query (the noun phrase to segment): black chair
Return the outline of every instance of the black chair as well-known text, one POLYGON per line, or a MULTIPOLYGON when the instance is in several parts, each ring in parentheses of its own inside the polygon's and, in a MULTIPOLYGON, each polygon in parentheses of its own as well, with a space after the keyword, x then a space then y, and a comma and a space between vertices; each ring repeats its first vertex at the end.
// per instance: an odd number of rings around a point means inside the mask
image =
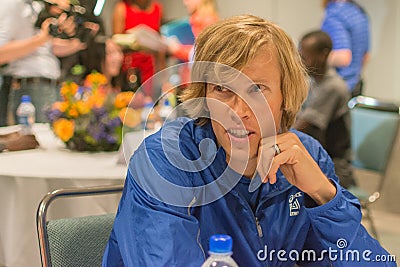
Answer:
POLYGON ((61 189, 48 193, 42 200, 39 205, 37 213, 37 229, 42 266, 47 267, 75 266, 86 267, 101 266, 102 258, 112 227, 115 217, 115 213, 91 216, 47 220, 47 210, 54 199, 69 197, 68 198, 84 196, 92 196, 104 194, 121 193, 123 189, 123 185, 111 185, 109 186, 92 187, 84 188, 61 189))
POLYGON ((382 101, 374 98, 362 96, 358 96, 351 99, 348 103, 350 109, 352 128, 352 132, 351 136, 353 157, 352 165, 356 168, 376 172, 379 176, 379 181, 375 192, 367 192, 358 186, 349 188, 349 191, 353 193, 359 200, 364 210, 364 218, 369 221, 372 235, 378 239, 378 234, 373 220, 371 216, 369 205, 373 203, 380 197, 386 176, 386 172, 392 151, 393 145, 398 132, 400 117, 400 113, 399 104, 382 101))

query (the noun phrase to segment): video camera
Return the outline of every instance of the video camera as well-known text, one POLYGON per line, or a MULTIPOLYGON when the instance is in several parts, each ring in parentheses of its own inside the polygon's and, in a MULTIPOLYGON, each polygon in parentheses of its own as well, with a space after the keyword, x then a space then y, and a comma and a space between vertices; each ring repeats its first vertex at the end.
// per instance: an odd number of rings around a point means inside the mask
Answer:
MULTIPOLYGON (((91 30, 84 25, 85 22, 89 22, 98 23, 94 18, 94 17, 87 13, 85 7, 81 6, 78 0, 71 0, 70 6, 68 10, 63 10, 62 13, 66 13, 68 17, 73 16, 76 24, 76 34, 73 36, 69 36, 64 32, 60 30, 57 24, 51 24, 49 27, 49 34, 57 38, 65 39, 78 38, 82 42, 86 42, 90 39, 91 30)), ((47 19, 52 17, 56 18, 61 14, 51 14, 50 9, 51 6, 58 5, 50 0, 34 0, 44 3, 45 7, 38 15, 38 17, 35 23, 35 27, 40 28, 43 22, 47 19)))

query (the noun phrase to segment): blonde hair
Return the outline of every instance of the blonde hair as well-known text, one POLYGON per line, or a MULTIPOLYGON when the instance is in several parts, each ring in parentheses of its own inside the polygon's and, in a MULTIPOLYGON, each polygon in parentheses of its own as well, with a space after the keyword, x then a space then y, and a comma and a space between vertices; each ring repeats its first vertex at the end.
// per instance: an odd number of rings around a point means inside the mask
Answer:
MULTIPOLYGON (((257 52, 261 47, 266 45, 275 48, 280 66, 281 80, 281 88, 283 97, 281 125, 281 131, 285 132, 291 127, 295 120, 296 115, 307 95, 308 87, 308 77, 299 55, 297 49, 292 40, 285 31, 273 23, 258 17, 251 15, 242 15, 222 20, 206 28, 199 36, 196 41, 195 48, 195 61, 193 67, 196 68, 196 61, 200 61, 213 62, 227 65, 236 69, 240 70, 254 58, 257 52)), ((203 99, 191 104, 188 112, 194 117, 201 117, 205 107, 204 98, 206 95, 206 83, 198 82, 189 85, 183 92, 180 98, 183 101, 199 98, 203 99)), ((208 119, 204 118, 200 118, 199 125, 204 124, 208 119)))

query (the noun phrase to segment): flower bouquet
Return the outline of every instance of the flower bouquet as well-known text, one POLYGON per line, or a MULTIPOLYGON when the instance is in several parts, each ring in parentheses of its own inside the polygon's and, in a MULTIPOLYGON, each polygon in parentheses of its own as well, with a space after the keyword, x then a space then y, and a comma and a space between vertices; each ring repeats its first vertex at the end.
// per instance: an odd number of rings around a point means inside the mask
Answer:
POLYGON ((124 92, 116 93, 106 88, 107 80, 104 75, 97 72, 93 72, 86 77, 83 86, 79 86, 73 82, 64 82, 60 90, 62 101, 55 102, 50 109, 46 113, 51 125, 52 131, 71 149, 81 151, 114 151, 118 149, 122 141, 122 130, 124 117, 128 110, 133 110, 127 106, 135 93, 131 92, 124 92))

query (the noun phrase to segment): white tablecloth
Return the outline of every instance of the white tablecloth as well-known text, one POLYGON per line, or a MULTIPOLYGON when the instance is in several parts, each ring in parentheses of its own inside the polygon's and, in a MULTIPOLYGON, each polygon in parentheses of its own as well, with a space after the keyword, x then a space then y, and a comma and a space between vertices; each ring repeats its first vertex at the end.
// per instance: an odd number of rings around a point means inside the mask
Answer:
MULTIPOLYGON (((117 164, 118 152, 94 153, 73 152, 65 148, 63 143, 53 135, 47 124, 35 124, 34 131, 42 148, 32 150, 0 153, 0 262, 0 266, 15 267, 41 267, 36 230, 36 212, 39 202, 47 192, 60 188, 86 186, 92 186, 123 183, 126 175, 126 164, 117 164)), ((96 214, 107 212, 115 212, 120 195, 101 197, 87 197, 72 201, 62 199, 55 202, 50 206, 49 213, 50 218, 78 216, 96 214)), ((16 126, 0 128, 0 133, 14 130, 16 126)))

